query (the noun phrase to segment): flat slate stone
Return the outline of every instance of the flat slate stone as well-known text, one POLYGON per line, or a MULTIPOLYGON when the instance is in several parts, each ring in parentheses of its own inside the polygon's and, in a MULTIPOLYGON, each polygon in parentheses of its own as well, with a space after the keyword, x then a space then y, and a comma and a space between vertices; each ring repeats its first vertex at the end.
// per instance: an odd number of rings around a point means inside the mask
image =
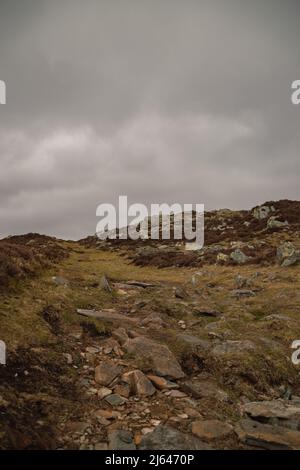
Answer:
POLYGON ((235 430, 241 441, 250 446, 262 448, 268 450, 300 450, 300 432, 292 430, 279 426, 273 426, 268 424, 264 424, 248 419, 243 419, 239 424, 235 430))
POLYGON ((158 425, 154 431, 145 435, 142 439, 140 446, 140 450, 208 450, 212 448, 209 445, 203 442, 195 436, 183 433, 172 427, 167 425, 158 425))

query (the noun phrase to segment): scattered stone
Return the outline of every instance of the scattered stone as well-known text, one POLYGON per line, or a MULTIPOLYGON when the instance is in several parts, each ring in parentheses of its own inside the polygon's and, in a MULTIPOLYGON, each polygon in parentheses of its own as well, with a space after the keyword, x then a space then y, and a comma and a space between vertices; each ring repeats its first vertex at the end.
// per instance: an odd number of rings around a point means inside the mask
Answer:
POLYGON ((252 285, 252 281, 249 279, 240 275, 237 275, 235 278, 235 282, 237 289, 241 289, 250 288, 252 285))
POLYGON ((166 425, 159 425, 151 432, 143 436, 140 447, 141 450, 207 450, 211 448, 206 444, 196 437, 191 435, 185 434, 170 426, 166 425))
POLYGON ((272 216, 268 219, 267 224, 267 229, 273 229, 285 227, 289 225, 287 221, 283 222, 280 221, 276 219, 276 216, 272 216))
POLYGON ((127 281, 127 285, 132 286, 140 287, 145 288, 143 289, 154 287, 158 287, 154 284, 145 282, 137 281, 127 281))
POLYGON ((120 415, 121 414, 115 411, 111 410, 98 409, 100 410, 96 410, 94 414, 97 418, 99 417, 104 418, 108 420, 110 420, 118 418, 120 415))
POLYGON ((129 431, 123 430, 114 430, 109 433, 109 450, 121 450, 119 451, 128 450, 135 450, 136 448, 132 435, 129 431))
POLYGON ((58 286, 62 286, 66 287, 69 286, 69 281, 63 277, 59 276, 53 276, 52 279, 54 283, 58 286))
POLYGON ((246 297, 253 297, 255 296, 255 292, 253 290, 245 289, 234 289, 236 290, 232 290, 231 294, 232 296, 237 298, 246 297))
POLYGON ((201 414, 195 409, 191 407, 187 407, 183 409, 185 410, 184 411, 187 416, 191 418, 201 418, 201 414))
POLYGON ((130 386, 126 383, 120 383, 122 384, 117 384, 114 388, 114 393, 123 396, 121 397, 129 398, 131 394, 130 386))
POLYGON ((229 259, 229 255, 228 255, 224 253, 218 253, 216 259, 217 263, 221 264, 223 263, 227 263, 229 259))
POLYGON ((205 309, 206 310, 200 310, 196 308, 193 311, 193 315, 197 317, 206 317, 217 318, 221 316, 221 313, 219 312, 218 311, 205 309))
POLYGON ((148 374, 147 376, 155 386, 156 388, 160 390, 171 389, 175 389, 179 388, 179 385, 166 379, 162 377, 157 376, 148 374))
POLYGON ((89 428, 90 424, 86 422, 79 422, 75 421, 77 422, 71 422, 67 424, 67 430, 72 433, 77 434, 84 434, 87 430, 89 428))
POLYGON ((240 265, 243 264, 245 264, 248 260, 249 258, 238 248, 230 254, 230 258, 236 263, 240 265))
POLYGON ((181 321, 178 321, 178 325, 180 328, 185 330, 186 328, 186 324, 183 320, 179 320, 181 321))
POLYGON ((69 353, 63 353, 63 355, 67 362, 67 364, 71 365, 73 362, 73 358, 71 354, 69 353))
POLYGON ((236 354, 241 353, 247 351, 254 351, 256 350, 256 346, 251 340, 239 341, 227 340, 215 345, 212 350, 212 354, 215 355, 236 354))
POLYGON ((153 427, 145 427, 144 429, 143 427, 141 431, 142 435, 146 435, 153 432, 155 428, 153 427))
POLYGON ((103 387, 98 390, 98 396, 101 400, 102 399, 106 397, 111 394, 112 394, 112 390, 108 388, 104 387, 103 387))
POLYGON ((133 339, 129 339, 124 346, 126 352, 135 355, 136 361, 140 363, 140 368, 145 371, 153 370, 154 374, 175 379, 183 378, 185 374, 182 370, 178 362, 166 345, 158 343, 145 337, 138 337, 133 339))
POLYGON ((86 352, 90 354, 95 354, 99 353, 100 349, 99 351, 99 348, 91 346, 87 347, 86 348, 86 352))
POLYGON ((104 290, 105 291, 110 293, 112 292, 112 288, 111 288, 108 280, 106 276, 104 275, 103 275, 100 281, 99 285, 100 289, 104 290))
POLYGON ((183 398, 187 397, 187 394, 179 390, 170 390, 165 393, 166 395, 172 398, 183 398))
POLYGON ((97 451, 104 451, 108 450, 108 444, 105 442, 99 442, 101 443, 96 443, 94 446, 94 450, 97 451))
POLYGON ((130 324, 135 324, 139 321, 137 319, 133 318, 120 314, 116 313, 117 312, 113 309, 108 309, 100 311, 81 309, 77 309, 77 313, 84 316, 89 317, 96 318, 103 321, 106 321, 114 323, 119 323, 117 324, 123 323, 127 325, 130 324))
POLYGON ((192 425, 192 432, 198 437, 206 441, 210 441, 216 439, 221 439, 229 436, 233 431, 233 426, 227 423, 217 420, 197 420, 192 425))
POLYGON ((176 287, 175 290, 175 297, 183 300, 187 298, 188 297, 187 293, 184 289, 180 287, 176 287))
POLYGON ((135 395, 142 396, 152 396, 156 391, 154 387, 151 382, 143 372, 139 370, 135 370, 127 374, 130 384, 132 393, 135 395))
POLYGON ((194 381, 190 380, 190 381, 183 382, 180 386, 182 390, 189 394, 198 399, 203 398, 213 398, 218 400, 222 402, 228 400, 228 395, 225 391, 221 390, 215 382, 211 380, 200 380, 194 381))
POLYGON ((128 336, 125 329, 120 327, 112 332, 112 336, 118 341, 121 346, 123 346, 126 342, 128 340, 128 336))
POLYGON ((290 430, 280 426, 272 426, 268 424, 263 424, 249 419, 245 419, 240 421, 239 425, 238 425, 235 430, 241 441, 250 446, 254 446, 268 450, 300 450, 300 432, 298 431, 290 430))
POLYGON ((105 401, 111 405, 111 406, 116 407, 120 406, 126 403, 127 401, 127 399, 117 394, 112 394, 105 397, 105 401))
POLYGON ((95 379, 96 383, 100 384, 105 386, 110 384, 121 372, 121 367, 117 366, 112 362, 103 362, 95 368, 95 379))
POLYGON ((157 313, 153 312, 141 321, 141 326, 146 326, 159 327, 159 328, 167 326, 166 325, 166 324, 157 313))

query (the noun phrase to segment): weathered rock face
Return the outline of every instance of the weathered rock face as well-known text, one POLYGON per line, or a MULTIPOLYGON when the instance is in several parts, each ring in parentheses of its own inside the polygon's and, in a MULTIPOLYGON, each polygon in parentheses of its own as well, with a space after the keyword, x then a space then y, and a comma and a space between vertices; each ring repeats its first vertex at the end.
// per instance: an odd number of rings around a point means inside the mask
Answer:
POLYGON ((289 430, 280 426, 272 426, 268 424, 262 424, 248 419, 240 421, 239 426, 235 429, 241 441, 250 446, 254 446, 268 450, 300 450, 300 431, 289 430))
POLYGON ((241 265, 246 263, 248 261, 248 257, 243 253, 243 251, 238 248, 239 249, 234 250, 230 255, 231 260, 232 260, 237 264, 241 265))
POLYGON ((300 258, 300 254, 299 252, 291 242, 285 242, 279 246, 277 250, 277 259, 279 264, 283 267, 287 267, 292 265, 296 263, 300 258))
POLYGON ((176 359, 166 345, 155 342, 145 337, 138 337, 133 339, 129 339, 124 345, 124 348, 127 353, 134 355, 142 370, 148 371, 152 370, 155 374, 173 379, 177 379, 181 378, 185 375, 176 359))
POLYGON ((276 400, 267 401, 255 402, 248 403, 242 406, 242 411, 248 416, 259 421, 266 423, 276 424, 296 430, 300 429, 300 403, 296 403, 292 401, 276 400))
POLYGON ((211 441, 217 439, 221 439, 226 437, 230 435, 233 431, 233 426, 227 423, 217 420, 197 420, 192 425, 192 432, 198 437, 206 441, 211 441))
POLYGON ((160 425, 152 432, 143 437, 140 447, 141 450, 208 450, 211 448, 209 446, 196 437, 189 435, 183 433, 169 426, 164 425, 160 425))
POLYGON ((256 208, 254 208, 252 213, 253 217, 259 220, 262 220, 268 217, 271 212, 274 212, 274 207, 270 206, 260 206, 256 208))
POLYGON ((95 368, 95 382, 101 385, 107 386, 108 385, 121 373, 121 367, 117 366, 112 362, 110 361, 106 361, 108 362, 103 362, 95 368))

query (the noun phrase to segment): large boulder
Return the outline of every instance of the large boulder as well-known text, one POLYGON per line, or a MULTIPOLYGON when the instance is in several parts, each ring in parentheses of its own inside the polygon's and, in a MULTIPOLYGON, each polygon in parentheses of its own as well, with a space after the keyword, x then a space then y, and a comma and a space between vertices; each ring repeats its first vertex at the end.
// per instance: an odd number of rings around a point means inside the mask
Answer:
POLYGON ((299 250, 297 250, 293 243, 289 242, 284 242, 278 247, 277 252, 277 259, 279 264, 283 267, 287 267, 292 265, 296 263, 300 259, 300 255, 299 250))
POLYGON ((264 206, 260 206, 253 209, 252 213, 253 217, 259 220, 262 220, 266 218, 270 215, 270 213, 275 211, 274 207, 273 206, 269 206, 263 205, 264 206))
POLYGON ((145 337, 140 336, 133 339, 129 339, 124 345, 124 348, 127 353, 133 356, 135 361, 143 371, 151 371, 155 374, 161 376, 168 377, 172 379, 180 379, 185 375, 175 357, 166 345, 156 342, 145 337))

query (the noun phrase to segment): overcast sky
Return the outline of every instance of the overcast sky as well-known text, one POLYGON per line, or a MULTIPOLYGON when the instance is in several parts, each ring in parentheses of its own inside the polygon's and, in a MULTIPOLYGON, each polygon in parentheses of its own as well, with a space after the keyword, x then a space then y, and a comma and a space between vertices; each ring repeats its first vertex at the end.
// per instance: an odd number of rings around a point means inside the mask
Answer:
POLYGON ((128 195, 130 202, 157 203, 204 203, 206 208, 249 208, 263 201, 284 198, 299 199, 300 107, 291 104, 291 83, 300 77, 300 1, 284 0, 48 0, 0 0, 0 79, 5 80, 7 88, 7 105, 0 105, 0 236, 31 231, 70 238, 78 238, 96 232, 96 206, 102 202, 115 203, 119 195, 128 195))

